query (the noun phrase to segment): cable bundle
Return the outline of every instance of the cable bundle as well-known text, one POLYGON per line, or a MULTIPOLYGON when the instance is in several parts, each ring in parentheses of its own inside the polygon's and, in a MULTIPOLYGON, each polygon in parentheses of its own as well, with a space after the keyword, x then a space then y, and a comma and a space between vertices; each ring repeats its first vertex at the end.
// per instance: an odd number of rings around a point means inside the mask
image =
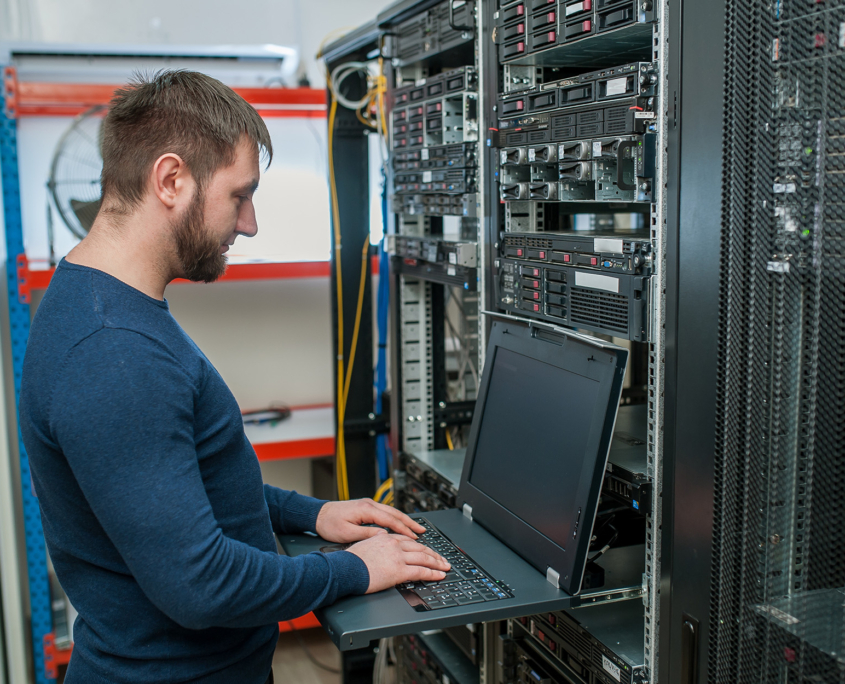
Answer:
POLYGON ((344 356, 343 281, 341 258, 342 248, 340 214, 334 163, 334 138, 338 105, 354 110, 362 123, 377 130, 382 138, 386 140, 387 128, 384 107, 384 95, 386 91, 386 80, 383 74, 383 60, 379 59, 379 76, 370 77, 368 64, 361 62, 350 62, 336 67, 328 77, 328 84, 332 97, 328 123, 329 131, 328 145, 329 175, 333 218, 334 252, 336 271, 337 327, 337 389, 337 472, 339 501, 350 499, 346 458, 344 421, 346 407, 358 343, 368 269, 369 235, 365 237, 362 249, 358 298, 348 365, 344 356), (368 83, 368 91, 362 99, 355 101, 341 95, 340 88, 346 79, 356 73, 364 76, 368 83), (376 123, 372 123, 373 116, 376 123))

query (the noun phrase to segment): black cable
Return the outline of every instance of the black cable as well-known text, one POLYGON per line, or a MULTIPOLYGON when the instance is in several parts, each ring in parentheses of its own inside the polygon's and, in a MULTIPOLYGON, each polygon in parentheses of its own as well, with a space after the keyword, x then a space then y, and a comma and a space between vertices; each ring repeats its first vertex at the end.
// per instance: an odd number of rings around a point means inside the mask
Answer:
POLYGON ((242 412, 244 424, 252 424, 256 425, 268 423, 275 424, 287 419, 291 416, 291 409, 285 406, 272 406, 266 409, 246 411, 242 412))
POLYGON ((319 668, 333 674, 341 674, 341 670, 324 664, 318 661, 311 652, 295 625, 292 621, 287 621, 290 628, 296 637, 301 648, 310 662, 319 668))
POLYGON ((606 525, 609 529, 613 530, 613 534, 604 546, 592 557, 587 560, 591 563, 594 562, 606 552, 610 549, 611 545, 618 539, 619 533, 617 529, 612 525, 606 525))

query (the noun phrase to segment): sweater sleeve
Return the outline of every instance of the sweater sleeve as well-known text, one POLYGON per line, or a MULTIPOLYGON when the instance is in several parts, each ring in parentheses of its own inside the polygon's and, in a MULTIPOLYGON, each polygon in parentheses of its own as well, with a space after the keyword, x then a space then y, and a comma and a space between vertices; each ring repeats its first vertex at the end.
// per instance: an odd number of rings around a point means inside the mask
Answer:
POLYGON ((317 517, 322 507, 327 501, 301 495, 294 491, 288 491, 266 484, 264 488, 265 499, 270 512, 271 522, 275 534, 294 534, 304 532, 316 532, 316 523, 317 517))
MULTIPOLYGON (((292 558, 264 551, 225 536, 215 518, 200 474, 193 434, 193 416, 196 386, 189 372, 157 342, 135 332, 105 328, 75 346, 57 379, 51 400, 50 428, 99 523, 149 600, 174 622, 192 630, 213 627, 251 628, 297 617, 349 594, 364 593, 370 580, 364 561, 349 552, 318 553, 292 558)), ((296 501, 313 512, 315 505, 299 501, 306 498, 291 494, 277 512, 279 522, 287 521, 288 527, 308 523, 310 512, 297 513, 296 501)))

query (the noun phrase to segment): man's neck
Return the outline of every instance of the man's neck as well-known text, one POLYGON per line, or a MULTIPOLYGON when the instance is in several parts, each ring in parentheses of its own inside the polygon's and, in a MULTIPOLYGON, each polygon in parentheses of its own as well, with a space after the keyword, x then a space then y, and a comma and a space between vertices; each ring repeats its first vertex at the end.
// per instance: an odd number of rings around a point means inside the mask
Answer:
POLYGON ((166 240, 154 224, 145 230, 141 223, 146 223, 143 217, 135 215, 128 217, 118 225, 101 214, 94 223, 87 237, 65 257, 70 263, 90 267, 102 271, 153 298, 163 300, 166 285, 176 277, 171 263, 173 254, 166 252, 168 247, 166 240))

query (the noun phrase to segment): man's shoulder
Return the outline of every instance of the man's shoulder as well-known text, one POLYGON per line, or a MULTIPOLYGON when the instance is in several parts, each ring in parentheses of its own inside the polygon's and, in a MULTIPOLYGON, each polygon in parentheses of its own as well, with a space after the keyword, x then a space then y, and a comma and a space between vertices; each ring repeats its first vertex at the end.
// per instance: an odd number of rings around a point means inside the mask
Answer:
POLYGON ((166 303, 153 300, 108 276, 99 277, 99 273, 91 269, 59 268, 57 272, 57 280, 51 285, 34 318, 27 351, 27 366, 40 366, 54 376, 70 359, 104 368, 110 363, 173 363, 183 366, 185 371, 195 377, 203 372, 201 354, 170 314, 166 303))

